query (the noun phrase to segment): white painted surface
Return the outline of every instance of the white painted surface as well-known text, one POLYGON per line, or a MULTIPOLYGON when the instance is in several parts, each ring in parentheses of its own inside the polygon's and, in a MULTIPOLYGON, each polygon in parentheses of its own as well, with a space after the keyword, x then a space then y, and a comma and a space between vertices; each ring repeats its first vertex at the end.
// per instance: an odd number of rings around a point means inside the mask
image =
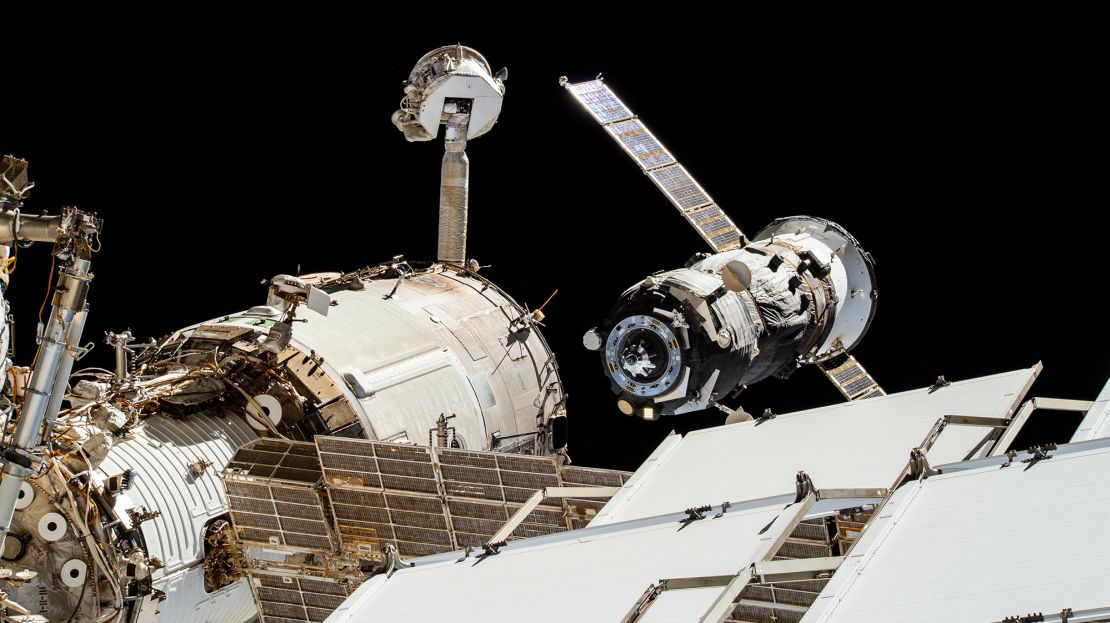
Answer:
MULTIPOLYGON (((818 488, 889 487, 908 461, 910 450, 921 444, 938 419, 946 415, 1005 417, 1011 415, 1040 368, 1036 367, 951 384, 930 394, 926 388, 780 416, 760 424, 751 421, 691 432, 679 440, 669 437, 592 522, 591 526, 681 511, 687 507, 763 498, 793 492, 797 471, 806 470, 818 488)), ((927 455, 932 465, 961 461, 988 432, 988 428, 948 425, 927 455)))
POLYGON ((840 623, 871 621, 978 623, 1038 612, 1058 612, 1066 606, 1077 611, 1110 605, 1110 532, 1105 529, 1110 510, 1110 487, 1106 487, 1110 466, 1110 449, 1058 455, 1029 467, 1021 462, 1003 469, 993 465, 981 469, 944 474, 906 485, 892 496, 804 618, 802 623, 840 623))
POLYGON ((164 578, 155 583, 153 587, 165 591, 168 599, 158 605, 156 623, 240 623, 249 620, 258 613, 248 582, 245 578, 211 593, 204 593, 203 567, 195 567, 164 578))
POLYGON ((647 612, 637 623, 699 623, 702 616, 720 595, 722 588, 713 588, 670 590, 662 593, 647 612))
MULTIPOLYGON (((313 351, 323 359, 322 368, 345 396, 371 439, 394 439, 401 436, 417 443, 425 443, 440 413, 457 414, 451 423, 467 449, 487 450, 494 431, 506 436, 535 432, 541 403, 545 422, 562 396, 561 385, 548 397, 545 386, 559 380, 546 345, 535 329, 523 341, 506 347, 511 322, 520 314, 515 303, 503 293, 474 278, 446 270, 416 274, 398 284, 394 279, 367 280, 362 290, 343 290, 330 295, 337 304, 326 317, 307 311, 299 314, 292 330, 292 344, 306 354, 313 351), (384 298, 397 286, 392 298, 384 298)), ((231 324, 257 329, 257 316, 235 315, 210 321, 217 324, 231 324)))
POLYGON ((258 437, 239 416, 220 417, 203 411, 179 420, 160 415, 145 417, 143 425, 135 429, 131 437, 115 445, 98 469, 106 478, 131 468, 138 474, 127 496, 136 504, 162 513, 141 525, 149 556, 158 556, 166 566, 153 574, 156 579, 173 573, 203 557, 202 531, 207 520, 227 512, 226 496, 218 474, 226 465, 238 447, 258 437), (199 478, 191 476, 188 466, 199 459, 213 463, 199 478))
POLYGON ((1110 379, 1104 386, 1095 402, 1090 408, 1071 439, 1072 442, 1091 440, 1110 436, 1110 379))
MULTIPOLYGON (((327 621, 334 623, 362 621, 484 623, 528 621, 532 623, 600 622, 611 623, 621 620, 649 585, 663 578, 734 574, 763 556, 770 544, 778 537, 792 511, 779 504, 729 513, 721 518, 696 521, 680 531, 678 521, 657 522, 650 525, 613 526, 611 531, 573 532, 559 538, 522 541, 476 565, 473 557, 459 563, 452 560, 399 570, 389 579, 375 579, 363 585, 327 621), (760 535, 769 522, 782 514, 782 518, 760 535)), ((678 598, 680 606, 708 606, 720 591, 720 587, 678 598)), ((665 604, 654 622, 674 620, 675 610, 665 604)))

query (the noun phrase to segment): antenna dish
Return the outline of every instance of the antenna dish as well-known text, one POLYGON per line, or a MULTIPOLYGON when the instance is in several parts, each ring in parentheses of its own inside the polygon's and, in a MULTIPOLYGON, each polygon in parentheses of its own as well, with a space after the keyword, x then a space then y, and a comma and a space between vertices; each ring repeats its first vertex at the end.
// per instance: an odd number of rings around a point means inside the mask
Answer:
POLYGON ((724 285, 726 289, 732 292, 742 292, 747 290, 751 286, 752 276, 750 268, 744 263, 738 260, 733 260, 725 265, 722 270, 721 274, 724 285))
POLYGON ((268 394, 259 394, 252 398, 253 402, 259 406, 256 410, 254 404, 248 403, 247 409, 255 416, 247 419, 247 423, 256 430, 262 431, 266 430, 266 426, 259 420, 264 419, 268 419, 272 425, 276 426, 281 422, 282 410, 280 401, 276 398, 268 394))
POLYGON ((603 343, 603 340, 601 335, 595 327, 585 332, 582 339, 584 347, 589 350, 594 351, 600 350, 603 343))

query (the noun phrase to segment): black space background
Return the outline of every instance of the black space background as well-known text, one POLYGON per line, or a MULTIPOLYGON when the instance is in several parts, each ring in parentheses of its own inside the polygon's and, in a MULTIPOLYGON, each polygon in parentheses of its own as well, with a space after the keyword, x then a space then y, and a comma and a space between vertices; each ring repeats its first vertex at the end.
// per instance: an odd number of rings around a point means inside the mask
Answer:
MULTIPOLYGON (((708 7, 683 4, 652 22, 628 22, 614 5, 437 11, 418 6, 367 8, 377 22, 307 10, 237 20, 212 12, 158 18, 140 13, 96 16, 107 23, 2 31, 6 76, 0 107, 0 151, 29 159, 36 187, 26 209, 38 212, 71 203, 104 216, 103 251, 95 258, 88 340, 130 326, 141 339, 262 302, 260 280, 280 272, 354 269, 402 253, 413 260, 435 256, 440 143, 408 144, 389 121, 412 63, 434 47, 461 41, 510 71, 504 110, 495 130, 471 143, 470 255, 491 266, 483 272, 521 302, 534 307, 559 288, 548 308, 545 334, 558 356, 570 402, 572 455, 579 464, 633 469, 669 430, 716 425, 724 416, 714 411, 650 424, 619 415, 595 355, 581 348, 581 333, 600 321, 620 291, 653 271, 680 266, 704 244, 639 171, 556 83, 561 73, 580 81, 600 73, 749 234, 777 217, 805 212, 841 222, 877 259, 880 296, 876 321, 856 352, 888 392, 1014 369, 1045 362, 1034 394, 1093 399, 1107 374, 1105 139, 1105 69, 1084 15, 999 14, 941 7, 893 15, 862 9, 765 15, 741 11, 736 20, 708 7)), ((19 336, 17 360, 26 365, 49 262, 46 246, 23 249, 9 294, 19 336)), ((740 396, 746 410, 783 412, 837 402, 840 396, 811 368, 786 381, 770 380, 740 396)), ((102 343, 83 365, 109 365, 110 353, 102 343)), ((1046 426, 1044 433, 1067 436, 1066 426, 1046 426)))

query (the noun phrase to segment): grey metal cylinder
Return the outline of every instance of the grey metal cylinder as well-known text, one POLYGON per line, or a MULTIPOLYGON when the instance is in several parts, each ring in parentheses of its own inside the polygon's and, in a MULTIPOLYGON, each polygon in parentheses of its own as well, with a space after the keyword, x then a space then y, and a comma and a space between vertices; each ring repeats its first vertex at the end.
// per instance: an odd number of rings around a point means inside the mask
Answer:
MULTIPOLYGON (((11 445, 18 450, 31 453, 38 444, 44 419, 53 417, 48 410, 58 374, 64 358, 68 356, 66 344, 70 339, 69 331, 79 310, 84 310, 88 284, 90 261, 77 258, 71 267, 60 269, 53 307, 45 329, 34 369, 11 445)), ((27 468, 14 462, 8 462, 3 469, 3 478, 0 482, 0 535, 7 532, 10 527, 15 505, 22 480, 28 473, 27 468)))
POLYGON ((69 326, 68 338, 71 349, 63 353, 63 357, 58 369, 48 405, 46 411, 46 425, 43 430, 48 432, 52 427, 60 409, 61 403, 67 391, 69 378, 75 362, 72 349, 77 347, 80 341, 88 314, 87 304, 85 308, 75 314, 73 319, 69 326))
POLYGON ((9 244, 17 240, 26 241, 52 242, 57 240, 61 229, 62 217, 57 215, 28 215, 19 213, 15 211, 0 212, 0 244, 9 244))
POLYGON ((469 159, 464 151, 446 151, 442 161, 441 176, 438 248, 438 261, 462 265, 466 258, 466 247, 468 200, 469 159))
POLYGON ((114 377, 116 380, 121 382, 125 380, 127 375, 127 364, 128 364, 126 351, 122 348, 117 347, 115 351, 115 358, 114 377))

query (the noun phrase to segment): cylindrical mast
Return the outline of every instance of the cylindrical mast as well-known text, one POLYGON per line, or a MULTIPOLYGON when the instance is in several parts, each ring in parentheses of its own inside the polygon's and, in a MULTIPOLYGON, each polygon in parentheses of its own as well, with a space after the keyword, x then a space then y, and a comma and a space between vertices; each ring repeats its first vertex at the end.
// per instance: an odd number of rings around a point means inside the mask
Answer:
POLYGON ((408 78, 400 109, 393 114, 393 121, 410 142, 429 141, 436 138, 441 125, 445 126, 445 151, 441 167, 439 229, 437 258, 440 262, 461 265, 466 261, 469 161, 465 152, 467 141, 482 135, 494 125, 499 114, 505 89, 503 82, 508 73, 503 69, 494 75, 484 57, 471 48, 455 44, 434 50, 419 60, 408 78))
POLYGON ((466 259, 467 217, 468 210, 469 160, 465 152, 466 142, 466 131, 469 118, 469 114, 456 114, 451 116, 446 133, 446 150, 442 160, 441 173, 438 251, 437 261, 462 265, 466 259))
POLYGON ((91 275, 89 271, 90 263, 88 259, 74 259, 72 265, 60 267, 50 316, 43 335, 31 379, 12 440, 8 447, 8 460, 3 469, 3 477, 0 481, 0 537, 10 528, 19 491, 24 478, 30 474, 35 455, 34 450, 39 444, 44 420, 53 420, 57 414, 48 412, 59 371, 73 346, 70 342, 71 328, 78 313, 84 309, 91 275))

